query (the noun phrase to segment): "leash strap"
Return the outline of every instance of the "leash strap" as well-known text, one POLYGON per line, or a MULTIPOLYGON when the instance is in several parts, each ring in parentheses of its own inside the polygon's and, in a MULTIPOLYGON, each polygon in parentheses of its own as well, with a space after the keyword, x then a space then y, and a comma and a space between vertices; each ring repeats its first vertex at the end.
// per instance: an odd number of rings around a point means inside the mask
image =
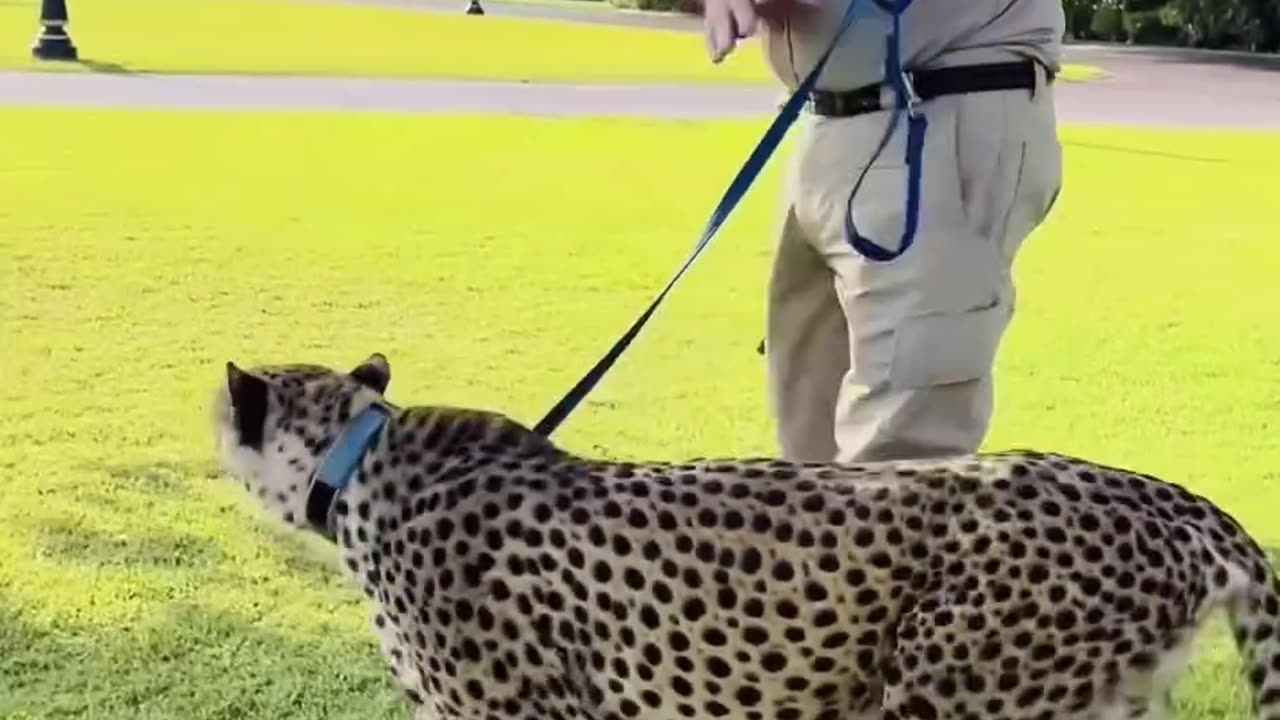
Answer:
POLYGON ((901 60, 901 16, 914 0, 898 0, 892 3, 881 0, 874 0, 879 7, 892 16, 892 28, 887 40, 885 73, 895 90, 896 102, 885 132, 872 158, 862 170, 847 200, 844 220, 846 239, 854 250, 872 262, 887 262, 898 258, 910 248, 914 241, 918 228, 921 190, 923 146, 927 129, 927 118, 916 110, 919 100, 909 74, 903 68, 901 60), (897 251, 889 250, 861 234, 856 226, 852 204, 867 174, 892 137, 904 112, 907 114, 907 138, 906 142, 907 188, 906 214, 902 236, 897 251))
MULTIPOLYGON (((681 267, 646 309, 604 355, 533 428, 533 432, 548 437, 584 399, 630 345, 669 293, 708 245, 725 220, 743 197, 800 113, 822 71, 841 38, 853 23, 860 5, 859 0, 850 0, 840 25, 829 45, 784 105, 731 183, 714 210, 702 235, 681 267)), ((900 70, 899 16, 913 0, 899 0, 891 6, 880 0, 872 0, 879 6, 893 15, 893 30, 890 36, 890 56, 887 66, 897 69, 891 77, 900 98, 886 135, 876 153, 877 157, 882 151, 898 122, 900 112, 907 104, 906 77, 900 70)), ((861 238, 854 248, 864 245, 879 253, 888 252, 861 238)), ((846 227, 851 226, 851 219, 846 217, 846 227)))

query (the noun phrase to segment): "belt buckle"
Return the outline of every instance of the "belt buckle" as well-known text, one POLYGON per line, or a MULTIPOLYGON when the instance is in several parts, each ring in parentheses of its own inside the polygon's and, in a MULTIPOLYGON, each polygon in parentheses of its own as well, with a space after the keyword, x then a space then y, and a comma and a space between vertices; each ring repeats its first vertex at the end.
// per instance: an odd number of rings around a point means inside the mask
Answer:
POLYGON ((810 112, 820 116, 825 114, 829 111, 827 107, 827 103, 823 102, 825 98, 821 92, 816 90, 810 90, 805 104, 810 112))

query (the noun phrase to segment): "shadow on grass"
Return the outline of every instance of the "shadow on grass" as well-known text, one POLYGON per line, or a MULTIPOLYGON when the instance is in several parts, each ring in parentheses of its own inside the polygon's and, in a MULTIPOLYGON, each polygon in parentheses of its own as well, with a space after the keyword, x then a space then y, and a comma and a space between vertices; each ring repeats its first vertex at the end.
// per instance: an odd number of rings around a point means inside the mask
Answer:
MULTIPOLYGON (((146 565, 169 568, 214 569, 225 557, 216 543, 202 537, 148 524, 139 526, 138 532, 125 539, 119 539, 81 527, 66 524, 42 529, 39 540, 61 560, 69 564, 146 565)), ((201 484, 229 482, 214 464, 190 462, 94 464, 89 470, 104 477, 100 486, 82 491, 78 502, 87 512, 101 506, 117 513, 132 512, 138 495, 177 503, 188 510, 198 510, 206 505, 198 488, 201 484)), ((317 586, 341 585, 346 583, 333 546, 306 532, 284 526, 248 498, 239 498, 232 511, 241 516, 254 543, 275 558, 284 569, 317 586)), ((209 512, 227 510, 209 507, 209 512)))
POLYGON ((40 527, 35 538, 37 551, 62 564, 84 566, 142 567, 164 569, 197 569, 214 567, 224 559, 222 553, 215 543, 205 538, 180 533, 149 528, 128 535, 116 536, 66 522, 40 527))
MULTIPOLYGON (((701 20, 692 14, 669 12, 630 12, 601 3, 584 0, 579 3, 560 2, 548 3, 517 0, 481 0, 487 15, 525 18, 558 20, 588 24, 691 32, 696 33, 701 31, 701 20)), ((362 4, 416 10, 429 10, 460 13, 467 3, 448 0, 346 0, 362 4)))
POLYGON ((161 494, 173 496, 186 496, 189 492, 192 483, 213 481, 222 477, 220 471, 211 464, 172 462, 103 464, 92 467, 94 471, 105 474, 109 484, 117 488, 132 490, 149 494, 161 494))
POLYGON ((0 694, 0 717, 50 718, 57 717, 126 717, 142 720, 182 718, 234 719, 243 718, 367 718, 371 720, 408 720, 409 711, 382 660, 371 636, 353 636, 349 633, 286 633, 239 616, 189 604, 174 604, 130 627, 101 628, 59 620, 52 626, 35 620, 0 594, 0 677, 5 678, 6 691, 0 694))
POLYGON ((134 71, 123 65, 111 62, 98 61, 82 58, 77 63, 82 67, 94 73, 109 74, 134 74, 134 71))
POLYGON ((1155 157, 1172 160, 1214 164, 1231 164, 1230 159, 1142 148, 1067 140, 1063 140, 1062 145, 1066 147, 1074 147, 1091 150, 1105 151, 1138 156, 1155 157))
POLYGON ((258 517, 250 526, 256 542, 269 551, 282 566, 292 573, 318 586, 348 587, 350 582, 333 545, 308 532, 285 527, 266 518, 258 517))

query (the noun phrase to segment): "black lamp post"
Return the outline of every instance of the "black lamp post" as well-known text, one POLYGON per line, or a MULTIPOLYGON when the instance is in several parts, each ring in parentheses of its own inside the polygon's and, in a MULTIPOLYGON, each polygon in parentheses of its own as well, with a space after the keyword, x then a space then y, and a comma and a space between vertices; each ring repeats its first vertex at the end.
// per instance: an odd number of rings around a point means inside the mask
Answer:
POLYGON ((68 22, 68 14, 65 0, 42 0, 41 11, 42 30, 32 48, 33 57, 44 60, 76 60, 78 56, 77 50, 66 30, 68 22))

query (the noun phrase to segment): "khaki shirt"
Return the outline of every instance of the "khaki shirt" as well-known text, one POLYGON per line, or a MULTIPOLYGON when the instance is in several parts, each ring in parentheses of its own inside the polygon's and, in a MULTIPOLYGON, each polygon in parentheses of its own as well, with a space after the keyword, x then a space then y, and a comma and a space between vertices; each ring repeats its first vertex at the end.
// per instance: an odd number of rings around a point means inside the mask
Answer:
MULTIPOLYGON (((902 61, 909 70, 960 64, 997 62, 1030 57, 1057 71, 1061 62, 1061 43, 1065 28, 1061 0, 915 0, 902 17, 902 61)), ((819 5, 801 5, 786 24, 765 27, 761 40, 774 74, 790 89, 794 89, 812 68, 838 28, 850 0, 819 0, 819 5)), ((869 0, 856 0, 860 5, 854 23, 833 52, 816 86, 824 90, 845 90, 882 80, 890 16, 869 0)))

